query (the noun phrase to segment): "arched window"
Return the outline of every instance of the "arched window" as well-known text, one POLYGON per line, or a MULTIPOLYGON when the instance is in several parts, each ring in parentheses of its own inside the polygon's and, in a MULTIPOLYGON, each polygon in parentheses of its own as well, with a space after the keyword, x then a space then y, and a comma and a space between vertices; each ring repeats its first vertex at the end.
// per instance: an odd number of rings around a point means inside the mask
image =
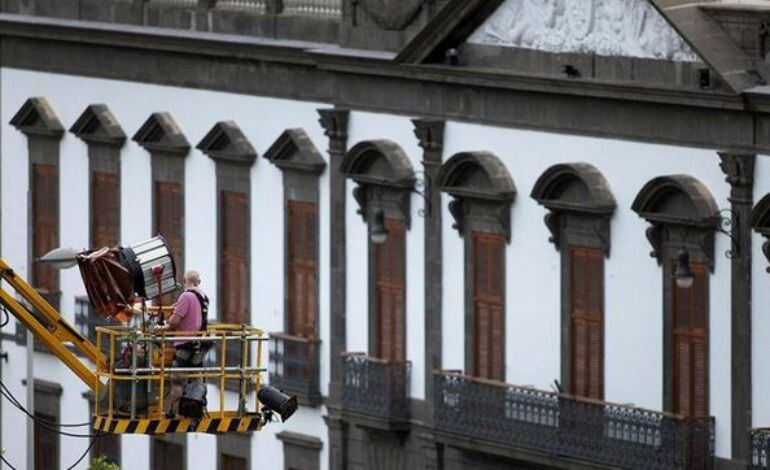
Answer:
POLYGON ((387 361, 406 362, 406 233, 411 224, 410 209, 410 200, 415 181, 415 175, 407 156, 397 144, 386 139, 360 142, 350 150, 341 163, 341 171, 358 184, 354 191, 354 196, 359 205, 359 213, 372 230, 373 223, 384 224, 388 234, 383 243, 375 243, 369 240, 369 354, 387 361))
POLYGON ((645 185, 635 199, 632 209, 652 224, 646 233, 653 248, 652 255, 662 267, 664 311, 663 332, 664 410, 688 416, 709 416, 709 274, 714 265, 714 233, 718 223, 718 208, 707 188, 699 180, 687 175, 673 175, 655 178, 645 185), (691 287, 679 287, 674 275, 680 255, 686 252, 689 256, 689 265, 693 279, 691 287))
POLYGON ((604 258, 610 254, 610 219, 616 208, 616 204, 606 180, 596 168, 586 163, 557 164, 546 170, 534 186, 531 197, 549 210, 545 222, 552 235, 549 239, 561 253, 561 317, 562 321, 561 376, 563 385, 571 394, 597 399, 604 399, 604 258))
POLYGON ((465 320, 466 370, 469 374, 479 377, 505 381, 505 247, 510 238, 510 210, 516 191, 513 181, 504 165, 495 155, 485 152, 465 152, 454 155, 442 166, 438 180, 438 188, 455 198, 448 204, 455 221, 454 226, 465 240, 466 278, 465 320))

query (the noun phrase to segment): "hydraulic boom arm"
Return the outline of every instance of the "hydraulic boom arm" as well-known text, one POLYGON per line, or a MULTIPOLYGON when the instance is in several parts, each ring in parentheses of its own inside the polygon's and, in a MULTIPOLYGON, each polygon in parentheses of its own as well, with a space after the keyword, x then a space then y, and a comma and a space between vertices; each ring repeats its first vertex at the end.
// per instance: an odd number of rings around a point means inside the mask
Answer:
POLYGON ((5 260, 0 259, 0 278, 8 283, 12 289, 6 290, 5 285, 0 285, 0 303, 58 358, 98 395, 103 384, 100 381, 95 373, 87 367, 66 344, 70 344, 85 355, 85 357, 101 368, 106 368, 106 361, 104 355, 87 338, 82 335, 54 308, 31 286, 10 267, 5 260), (19 295, 39 316, 35 315, 12 295, 12 291, 19 295))

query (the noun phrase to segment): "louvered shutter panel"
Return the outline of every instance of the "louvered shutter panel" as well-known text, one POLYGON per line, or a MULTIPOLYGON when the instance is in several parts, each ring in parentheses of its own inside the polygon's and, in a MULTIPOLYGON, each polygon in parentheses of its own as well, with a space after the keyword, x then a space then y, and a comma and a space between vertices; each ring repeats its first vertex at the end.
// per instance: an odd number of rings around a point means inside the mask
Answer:
POLYGON ((405 232, 406 228, 403 222, 391 219, 386 219, 386 225, 389 232, 385 243, 375 245, 376 312, 378 328, 377 353, 380 358, 392 361, 404 361, 406 356, 405 299, 405 232))
POLYGON ((46 293, 58 293, 58 273, 51 265, 37 261, 41 257, 49 251, 56 248, 58 237, 58 171, 55 165, 41 164, 34 164, 32 168, 33 175, 32 182, 32 220, 33 232, 32 236, 33 254, 33 266, 32 277, 34 286, 46 293))
MULTIPOLYGON (((179 183, 160 181, 155 181, 155 226, 156 232, 164 237, 174 260, 177 273, 177 280, 181 282, 184 274, 184 239, 182 235, 183 205, 182 187, 179 183)), ((163 295, 163 305, 171 305, 175 299, 173 294, 163 295)))
POLYGON ((117 244, 119 237, 118 231, 119 209, 118 177, 116 173, 102 172, 92 172, 91 198, 92 214, 91 227, 91 244, 92 248, 111 247, 117 244))
POLYGON ((221 314, 222 320, 229 323, 246 323, 248 319, 248 236, 248 203, 246 194, 224 191, 221 194, 221 222, 222 246, 220 286, 219 293, 223 310, 221 314))
POLYGON ((689 416, 707 416, 709 411, 708 336, 708 271, 705 265, 692 263, 691 268, 694 278, 693 286, 687 290, 678 287, 673 276, 671 280, 674 348, 673 381, 674 412, 689 416))
POLYGON ((601 250, 585 247, 571 247, 570 252, 570 283, 571 359, 571 393, 580 396, 598 399, 603 399, 603 304, 604 288, 603 275, 604 258, 601 250))
POLYGON ((504 298, 505 268, 505 243, 503 238, 499 236, 479 233, 474 233, 472 241, 473 301, 474 309, 473 318, 473 356, 474 376, 504 381, 505 365, 505 327, 503 302, 504 298))
POLYGON ((293 335, 310 338, 316 335, 316 310, 317 294, 316 267, 317 205, 310 203, 291 201, 289 205, 289 257, 290 261, 289 270, 289 281, 290 285, 289 300, 289 333, 293 335))

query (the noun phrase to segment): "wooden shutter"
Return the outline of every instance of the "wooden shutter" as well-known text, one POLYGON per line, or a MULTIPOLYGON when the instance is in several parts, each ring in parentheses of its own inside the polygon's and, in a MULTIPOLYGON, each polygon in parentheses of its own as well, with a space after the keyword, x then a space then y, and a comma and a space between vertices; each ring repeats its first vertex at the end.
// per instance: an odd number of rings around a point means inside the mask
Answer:
MULTIPOLYGON (((34 434, 35 470, 51 470, 60 468, 59 460, 60 448, 60 437, 56 432, 48 427, 41 426, 39 423, 34 423, 34 434)), ((35 416, 41 421, 58 422, 57 417, 48 414, 35 412, 35 416)))
POLYGON ((289 303, 288 334, 312 339, 316 334, 317 288, 317 256, 316 252, 317 222, 317 206, 312 203, 289 201, 288 229, 289 249, 289 303))
MULTIPOLYGON (((182 187, 179 183, 163 181, 156 181, 154 191, 154 224, 156 232, 164 237, 173 257, 177 274, 177 281, 181 283, 184 273, 184 250, 183 223, 184 211, 182 187)), ((174 293, 163 296, 162 305, 171 305, 175 300, 174 293)))
POLYGON ((105 172, 93 172, 91 176, 91 248, 111 247, 117 244, 119 237, 118 231, 119 221, 119 199, 118 174, 105 172))
POLYGON ((234 456, 227 454, 220 454, 221 470, 246 470, 249 468, 248 461, 243 458, 234 456))
POLYGON ((249 314, 248 302, 249 262, 248 258, 249 236, 248 200, 246 194, 236 192, 222 191, 221 195, 220 226, 222 238, 222 251, 220 263, 220 287, 219 291, 221 314, 222 321, 229 323, 248 323, 249 314))
POLYGON ((58 191, 58 171, 56 165, 40 164, 32 164, 32 171, 32 248, 33 263, 32 282, 35 287, 48 294, 58 293, 58 272, 48 264, 36 261, 49 251, 57 247, 59 226, 58 213, 59 198, 58 191))
POLYGON ((602 251, 598 249, 582 247, 573 247, 570 251, 570 276, 571 366, 571 394, 596 399, 603 399, 603 309, 604 287, 604 257, 602 251))
POLYGON ((398 362, 406 360, 405 289, 405 266, 406 248, 405 243, 406 227, 404 222, 393 219, 386 219, 386 226, 388 230, 388 237, 384 243, 374 245, 374 253, 376 289, 377 343, 377 354, 380 358, 398 362))
POLYGON ((479 233, 472 234, 473 297, 473 374, 478 377, 503 381, 505 377, 505 331, 504 308, 505 264, 505 241, 502 236, 479 233))
POLYGON ((671 275, 673 326, 673 384, 674 412, 688 416, 705 417, 709 412, 709 361, 708 320, 709 322, 708 301, 709 293, 708 270, 705 265, 692 263, 691 267, 694 277, 693 287, 687 289, 679 288, 671 275))
POLYGON ((152 469, 175 470, 183 470, 185 467, 185 456, 184 447, 178 444, 167 442, 157 438, 153 438, 152 461, 152 469))

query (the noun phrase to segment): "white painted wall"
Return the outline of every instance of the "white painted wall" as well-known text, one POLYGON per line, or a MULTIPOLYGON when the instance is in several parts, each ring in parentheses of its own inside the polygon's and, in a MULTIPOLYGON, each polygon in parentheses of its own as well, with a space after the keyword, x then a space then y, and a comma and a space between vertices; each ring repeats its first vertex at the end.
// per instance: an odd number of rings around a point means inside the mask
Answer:
MULTIPOLYGON (((762 254, 761 249, 766 240, 759 234, 752 232, 752 249, 753 253, 752 262, 752 380, 753 384, 752 393, 753 427, 770 427, 770 404, 767 399, 770 393, 770 275, 766 270, 768 266, 768 261, 762 254)), ((754 195, 755 204, 770 192, 770 157, 763 155, 758 155, 756 161, 754 195)))
MULTIPOLYGON (((237 122, 260 156, 251 170, 252 264, 252 323, 271 331, 282 331, 283 324, 283 193, 281 172, 261 156, 285 128, 303 127, 323 155, 328 141, 318 123, 316 109, 326 105, 197 90, 6 69, 0 71, 2 101, 0 109, 2 156, 2 255, 25 277, 27 254, 26 196, 28 187, 26 137, 6 123, 29 96, 45 96, 67 129, 89 104, 106 103, 130 138, 153 111, 170 111, 194 148, 217 121, 231 119, 237 122)), ((217 299, 215 166, 213 160, 193 149, 185 160, 185 229, 186 241, 185 266, 198 269, 202 274, 204 287, 215 306, 217 299)), ((61 141, 61 238, 63 246, 86 247, 88 243, 88 163, 86 145, 68 132, 61 141)), ((130 244, 151 237, 151 171, 149 154, 129 140, 121 152, 122 243, 130 244)), ((325 443, 321 455, 322 469, 328 462, 325 426, 321 417, 323 409, 302 409, 290 422, 268 427, 252 440, 253 461, 279 462, 282 457, 282 444, 273 434, 285 429, 317 436, 325 443)), ((82 422, 87 419, 88 405, 80 394, 87 389, 69 371, 51 356, 40 354, 36 356, 36 376, 62 384, 65 391, 62 397, 62 422, 82 422)), ((321 390, 326 393, 328 378, 328 209, 328 171, 321 176, 320 315, 322 350, 321 390)), ((25 428, 24 418, 5 403, 2 426, 6 459, 23 469, 25 456, 25 433, 10 431, 25 428)), ((209 436, 189 435, 188 468, 212 468, 215 462, 206 456, 215 455, 215 440, 209 436)), ((23 402, 24 395, 21 380, 25 374, 23 349, 5 342, 12 361, 3 369, 3 380, 23 402)), ((149 468, 149 445, 146 437, 123 438, 123 464, 125 468, 149 468)), ((62 273, 63 313, 73 320, 74 296, 85 294, 79 274, 74 270, 62 273)), ((62 438, 61 463, 67 467, 85 450, 85 441, 62 438)), ((217 403, 217 392, 211 391, 210 402, 217 403)))
MULTIPOLYGON (((411 200, 411 227, 406 234, 406 306, 407 358, 411 363, 411 398, 424 399, 424 333, 425 329, 424 276, 424 219, 417 214, 424 204, 422 198, 413 193, 411 200)), ((347 227, 347 312, 347 350, 359 352, 368 350, 368 288, 367 227, 361 216, 356 213, 359 207, 352 194, 356 184, 348 180, 346 205, 347 227)), ((349 148, 365 140, 387 139, 397 143, 407 155, 415 172, 421 171, 422 151, 414 134, 412 122, 407 117, 359 112, 353 112, 350 117, 349 128, 349 148)))
MULTIPOLYGON (((586 161, 596 166, 609 182, 619 208, 612 220, 612 255, 606 262, 605 373, 605 396, 608 401, 628 403, 656 410, 662 409, 662 274, 654 259, 649 257, 650 248, 644 234, 648 224, 630 209, 633 199, 648 180, 664 174, 688 173, 699 179, 709 188, 720 207, 726 207, 729 188, 719 167, 718 155, 714 151, 553 134, 450 122, 447 126, 445 160, 460 151, 490 150, 505 162, 516 184, 518 195, 512 207, 512 241, 507 250, 506 377, 509 382, 546 389, 560 374, 560 330, 559 255, 548 241, 549 234, 542 220, 546 212, 529 195, 536 180, 551 165, 564 162, 586 161)), ((716 418, 716 451, 721 457, 730 455, 730 262, 721 255, 730 247, 729 238, 717 235, 715 251, 718 255, 715 272, 711 277, 710 304, 710 335, 711 412, 716 418)), ((451 226, 453 221, 445 208, 444 217, 444 359, 446 368, 463 368, 462 242, 451 226)))

